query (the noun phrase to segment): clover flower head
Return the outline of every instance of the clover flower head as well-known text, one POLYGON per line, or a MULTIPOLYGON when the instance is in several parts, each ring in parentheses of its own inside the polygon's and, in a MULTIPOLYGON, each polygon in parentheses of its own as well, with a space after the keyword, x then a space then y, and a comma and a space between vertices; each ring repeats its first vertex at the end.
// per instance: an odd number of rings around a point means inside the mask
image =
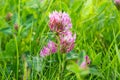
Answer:
POLYGON ((120 3, 120 0, 115 0, 116 3, 120 3))
POLYGON ((116 6, 119 11, 120 9, 120 0, 114 0, 116 6))
POLYGON ((54 12, 50 14, 49 17, 50 18, 49 25, 51 31, 58 32, 62 32, 70 29, 72 26, 71 20, 68 14, 64 12, 62 12, 52 11, 54 12))
POLYGON ((60 40, 61 53, 62 52, 66 53, 65 52, 67 53, 71 51, 74 47, 75 40, 76 38, 76 34, 72 35, 72 32, 70 31, 65 31, 67 32, 63 32, 59 34, 60 40))
POLYGON ((48 46, 46 46, 42 49, 40 53, 41 57, 44 57, 57 52, 57 46, 54 42, 50 41, 49 41, 47 45, 48 46))

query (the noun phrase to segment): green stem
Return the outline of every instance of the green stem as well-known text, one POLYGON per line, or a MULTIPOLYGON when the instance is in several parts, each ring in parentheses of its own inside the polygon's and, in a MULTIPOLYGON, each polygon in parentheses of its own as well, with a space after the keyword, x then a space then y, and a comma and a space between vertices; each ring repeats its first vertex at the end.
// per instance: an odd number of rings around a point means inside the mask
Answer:
POLYGON ((19 56, 18 45, 16 35, 15 37, 15 41, 17 54, 16 53, 17 63, 16 68, 17 66, 16 73, 16 80, 18 80, 18 76, 19 68, 19 56))
MULTIPOLYGON (((18 80, 19 70, 19 54, 18 47, 17 36, 15 36, 15 40, 17 55, 16 53, 17 63, 16 68, 17 66, 16 75, 16 80, 18 80)), ((20 0, 18 2, 18 22, 17 20, 18 23, 19 28, 20 26, 20 0)), ((18 37, 19 39, 20 34, 19 30, 20 31, 19 29, 18 33, 19 32, 18 37)))

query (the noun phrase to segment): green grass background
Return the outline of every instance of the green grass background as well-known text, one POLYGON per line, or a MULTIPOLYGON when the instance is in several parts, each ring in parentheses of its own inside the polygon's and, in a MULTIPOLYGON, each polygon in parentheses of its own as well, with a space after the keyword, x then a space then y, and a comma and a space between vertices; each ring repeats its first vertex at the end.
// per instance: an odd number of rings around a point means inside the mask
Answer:
POLYGON ((120 13, 115 6, 114 1, 110 0, 0 0, 0 80, 83 80, 120 80, 120 13), (70 15, 72 22, 73 25, 71 30, 75 33, 77 34, 74 51, 73 50, 72 54, 78 53, 77 54, 88 54, 91 60, 91 65, 90 63, 89 67, 92 68, 89 73, 84 75, 79 75, 81 74, 77 72, 77 67, 74 66, 74 69, 67 69, 65 66, 70 63, 66 61, 71 61, 73 58, 70 57, 70 60, 65 60, 66 54, 60 55, 58 51, 58 55, 53 55, 44 59, 41 58, 39 54, 42 48, 48 41, 49 40, 53 39, 53 35, 50 31, 49 26, 48 28, 49 15, 53 10, 60 11, 64 11, 70 15), (13 15, 10 21, 6 21, 6 16, 9 12, 13 14, 13 15), (15 30, 14 27, 15 24, 18 24, 18 31, 15 30))

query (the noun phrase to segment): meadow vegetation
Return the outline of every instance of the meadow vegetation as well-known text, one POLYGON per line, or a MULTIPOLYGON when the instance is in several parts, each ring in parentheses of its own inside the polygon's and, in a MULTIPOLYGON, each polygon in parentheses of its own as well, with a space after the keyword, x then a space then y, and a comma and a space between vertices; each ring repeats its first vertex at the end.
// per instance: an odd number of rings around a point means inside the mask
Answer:
POLYGON ((120 13, 119 8, 115 7, 115 2, 112 0, 0 0, 0 80, 120 80, 120 13), (71 20, 72 28, 69 29, 74 34, 69 37, 67 41, 74 37, 73 44, 75 45, 68 51, 62 50, 67 48, 62 46, 58 46, 62 43, 58 40, 59 38, 58 34, 51 30, 50 24, 50 15, 55 11, 63 13, 65 12, 71 20), (57 52, 56 49, 56 44, 52 43, 55 50, 53 55, 52 52, 45 52, 51 54, 46 56, 41 56, 41 52, 43 48, 48 45, 51 40, 57 43, 57 52), (81 66, 81 64, 86 61, 86 64, 81 66))

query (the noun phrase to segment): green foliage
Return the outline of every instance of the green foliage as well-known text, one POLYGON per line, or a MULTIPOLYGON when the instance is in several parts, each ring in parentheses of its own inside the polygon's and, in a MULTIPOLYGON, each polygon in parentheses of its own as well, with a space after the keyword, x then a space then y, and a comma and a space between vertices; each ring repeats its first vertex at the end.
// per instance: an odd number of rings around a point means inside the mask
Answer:
POLYGON ((2 55, 10 56, 10 57, 14 57, 14 56, 16 52, 16 45, 14 40, 13 39, 9 41, 6 45, 5 49, 5 53, 2 55), (9 54, 10 55, 8 55, 8 54, 9 54))
POLYGON ((120 12, 115 6, 113 0, 0 0, 0 80, 56 80, 110 80, 120 80, 120 67, 119 69, 120 63, 120 12), (48 56, 45 58, 40 57, 40 51, 43 47, 50 40, 56 41, 55 38, 54 33, 51 33, 49 27, 48 28, 49 14, 54 10, 67 12, 70 16, 72 21, 73 26, 72 31, 77 34, 77 37, 74 50, 67 54, 62 54, 59 52, 55 54, 48 56), (80 69, 80 65, 84 59, 84 55, 89 55, 91 62, 88 69, 84 70, 80 69), (17 24, 18 30, 15 28, 15 24, 17 24), (7 14, 11 13, 11 15, 7 14))

